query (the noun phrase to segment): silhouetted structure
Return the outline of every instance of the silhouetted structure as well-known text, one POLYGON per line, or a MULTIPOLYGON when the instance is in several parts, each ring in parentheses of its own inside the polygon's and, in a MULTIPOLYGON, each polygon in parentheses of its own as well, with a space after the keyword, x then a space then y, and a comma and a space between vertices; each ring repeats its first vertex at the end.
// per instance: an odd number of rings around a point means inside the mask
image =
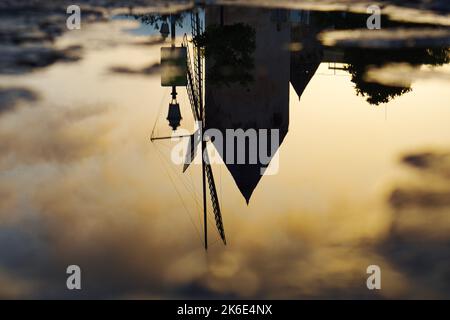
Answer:
MULTIPOLYGON (((386 86, 381 84, 367 82, 364 77, 368 66, 374 64, 380 66, 390 62, 406 62, 412 65, 449 63, 448 49, 435 49, 423 48, 386 50, 323 46, 318 40, 318 33, 331 26, 339 25, 348 16, 334 13, 329 21, 319 14, 303 11, 272 10, 257 8, 207 6, 205 10, 205 31, 197 11, 191 13, 192 43, 185 34, 182 46, 187 55, 186 85, 193 116, 201 125, 204 133, 207 129, 220 130, 224 141, 211 140, 226 165, 247 204, 268 166, 267 159, 272 160, 289 129, 289 99, 290 83, 300 99, 322 61, 348 64, 342 69, 351 73, 357 94, 367 96, 367 101, 372 104, 384 103, 395 97, 408 92, 410 88, 386 86), (244 163, 238 163, 242 155, 235 135, 227 135, 229 131, 247 133, 244 143, 244 163), (278 131, 277 149, 271 149, 270 133, 273 129, 278 131), (264 143, 268 150, 260 150, 262 139, 270 139, 264 143), (266 134, 263 138, 258 133, 263 130, 266 134), (230 159, 231 150, 235 156, 230 159), (262 161, 260 154, 266 159, 262 161), (235 149, 228 149, 230 145, 235 149)), ((190 138, 190 148, 186 157, 192 159, 198 147, 202 150, 203 198, 205 249, 208 245, 206 188, 208 186, 217 229, 222 240, 226 244, 221 212, 213 175, 206 150, 206 141, 194 133, 190 138)), ((179 126, 181 117, 174 87, 168 117, 170 125, 174 130, 179 126)), ((167 18, 148 18, 150 23, 167 18)), ((171 137, 152 137, 152 141, 171 137)), ((183 173, 189 166, 189 161, 184 164, 183 173)), ((171 19, 173 31, 175 20, 171 19)))
MULTIPOLYGON (((224 137, 224 146, 233 142, 227 140, 225 129, 256 129, 278 129, 280 136, 280 145, 287 133, 289 122, 289 93, 290 53, 286 46, 290 41, 290 25, 279 19, 274 19, 273 13, 269 10, 254 8, 247 8, 227 7, 222 10, 223 15, 221 20, 221 10, 216 7, 208 7, 205 14, 207 28, 222 23, 226 26, 235 25, 245 25, 254 30, 256 47, 252 56, 254 68, 250 70, 252 80, 243 85, 237 82, 224 85, 209 81, 212 70, 211 66, 215 66, 215 61, 206 59, 206 81, 205 85, 206 97, 206 127, 220 130, 224 137)), ((234 142, 235 152, 235 164, 225 163, 228 168, 244 198, 248 202, 261 177, 261 170, 266 166, 258 160, 255 164, 248 163, 242 164, 237 164, 236 150, 237 146, 234 142)), ((226 163, 227 158, 226 147, 217 149, 226 163)), ((245 149, 248 160, 250 150, 247 139, 245 149)), ((259 153, 259 135, 257 148, 259 153)))
MULTIPOLYGON (((317 32, 312 26, 304 24, 299 24, 292 27, 291 32, 291 36, 290 49, 291 53, 290 60, 290 81, 299 98, 300 98, 309 82, 311 80, 323 59, 323 49, 317 38, 317 32)), ((307 22, 311 21, 308 18, 307 22)))

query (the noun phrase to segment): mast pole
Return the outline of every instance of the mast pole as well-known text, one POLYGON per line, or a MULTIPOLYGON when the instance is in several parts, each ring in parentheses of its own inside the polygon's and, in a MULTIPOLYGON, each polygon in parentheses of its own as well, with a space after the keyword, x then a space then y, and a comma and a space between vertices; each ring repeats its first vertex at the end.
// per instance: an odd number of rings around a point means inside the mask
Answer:
POLYGON ((203 198, 204 228, 204 232, 205 250, 209 249, 208 248, 207 227, 207 212, 206 193, 206 186, 205 171, 206 171, 204 159, 204 153, 206 149, 206 144, 203 138, 203 129, 202 132, 202 171, 203 191, 203 198))

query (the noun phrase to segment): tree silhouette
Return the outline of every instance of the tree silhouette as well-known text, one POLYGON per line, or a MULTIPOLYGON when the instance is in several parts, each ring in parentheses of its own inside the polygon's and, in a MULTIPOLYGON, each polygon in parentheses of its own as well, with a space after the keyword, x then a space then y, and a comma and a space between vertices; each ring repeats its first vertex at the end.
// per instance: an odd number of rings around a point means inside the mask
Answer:
POLYGON ((370 49, 352 48, 346 50, 345 57, 348 62, 346 69, 352 76, 351 81, 354 83, 357 94, 366 97, 367 102, 374 105, 385 103, 412 90, 411 87, 393 86, 388 86, 373 82, 369 82, 364 79, 367 71, 370 66, 382 66, 391 63, 407 63, 413 66, 417 66, 425 64, 430 65, 442 65, 450 62, 449 48, 413 48, 391 49, 370 49))
POLYGON ((228 86, 233 83, 238 83, 245 86, 253 81, 254 57, 253 55, 256 47, 255 34, 255 30, 249 25, 240 23, 229 25, 213 25, 207 26, 205 32, 193 39, 195 45, 201 48, 203 54, 208 60, 208 76, 207 81, 213 84, 228 86))
MULTIPOLYGON (((134 18, 134 19, 139 21, 140 23, 153 26, 156 30, 159 30, 162 23, 166 22, 170 23, 170 19, 171 15, 169 14, 165 15, 157 14, 126 14, 125 16, 134 18)), ((184 13, 180 13, 178 14, 172 15, 173 18, 176 24, 181 28, 183 27, 183 22, 186 14, 184 13)))

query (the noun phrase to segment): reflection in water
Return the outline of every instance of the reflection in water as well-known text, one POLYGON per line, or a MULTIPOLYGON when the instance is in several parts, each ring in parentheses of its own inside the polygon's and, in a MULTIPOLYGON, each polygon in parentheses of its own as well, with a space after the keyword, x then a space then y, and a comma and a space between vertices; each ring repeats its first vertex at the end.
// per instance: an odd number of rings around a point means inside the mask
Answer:
POLYGON ((413 67, 417 68, 421 65, 439 66, 450 62, 449 48, 418 48, 416 49, 406 49, 386 50, 368 49, 370 50, 356 49, 346 50, 346 61, 348 65, 347 69, 351 75, 358 95, 367 96, 367 101, 371 104, 379 105, 381 103, 385 103, 412 90, 410 85, 402 87, 391 85, 385 85, 372 81, 367 81, 366 75, 368 71, 369 67, 380 66, 392 63, 406 63, 413 67))
MULTIPOLYGON (((227 26, 222 19, 218 25, 218 21, 207 25, 204 32, 193 39, 195 46, 204 48, 204 54, 209 63, 207 79, 208 83, 219 86, 223 85, 228 86, 236 82, 242 86, 247 86, 250 82, 254 81, 253 75, 254 63, 255 39, 255 30, 252 26, 242 23, 233 23, 227 26)), ((207 24, 212 14, 210 7, 206 11, 207 24)))
POLYGON ((76 59, 53 59, 37 66, 35 60, 10 60, 12 54, 1 55, 0 122, 0 242, 9 244, 0 248, 0 297, 26 297, 273 298, 406 298, 449 297, 448 274, 450 259, 448 252, 450 225, 448 142, 450 138, 447 84, 434 74, 448 74, 448 44, 442 34, 427 39, 413 31, 425 26, 410 22, 382 21, 386 31, 375 39, 349 31, 366 26, 364 13, 208 6, 198 11, 206 32, 191 36, 191 12, 125 15, 104 23, 87 24, 80 33, 64 33, 55 43, 31 49, 25 37, 20 45, 0 36, 2 43, 22 54, 83 47, 76 59), (157 119, 163 135, 194 128, 190 97, 183 86, 161 88, 160 44, 170 42, 171 17, 175 17, 177 32, 176 47, 186 46, 192 57, 194 44, 205 61, 203 94, 205 105, 205 128, 230 129, 280 129, 280 147, 269 156, 281 155, 278 175, 260 175, 265 163, 213 165, 207 170, 215 183, 215 198, 223 215, 229 246, 216 246, 221 236, 209 232, 210 250, 204 253, 195 237, 206 224, 214 231, 216 214, 203 225, 200 178, 201 166, 192 165, 184 172, 168 160, 173 144, 163 141, 149 145, 146 140, 150 127, 157 119), (76 262, 86 271, 84 292, 72 293, 61 289, 66 265, 76 262), (373 293, 365 288, 367 265, 379 264, 383 271, 383 291, 373 293), (421 71, 404 77, 398 71, 396 77, 403 81, 388 82, 379 71, 393 64, 421 71), (401 28, 411 29, 405 42, 384 36, 401 28), (419 79, 424 66, 431 67, 427 84, 419 79), (331 29, 347 36, 329 42, 331 29), (370 104, 389 106, 389 116, 380 108, 370 108, 370 104), (398 167, 394 159, 409 150, 398 167))
MULTIPOLYGON (((407 184, 402 183, 393 190, 390 196, 389 201, 395 213, 392 231, 386 239, 380 243, 379 251, 390 259, 396 266, 400 268, 420 286, 427 287, 433 286, 438 291, 447 293, 450 289, 449 282, 444 280, 449 278, 449 263, 450 257, 448 252, 450 228, 449 218, 450 208, 450 157, 448 151, 444 152, 435 150, 406 155, 402 159, 403 164, 415 169, 417 175, 416 180, 407 184), (434 283, 430 278, 430 274, 437 275, 434 283)), ((431 297, 435 296, 429 292, 431 297)))
MULTIPOLYGON (((229 41, 227 51, 235 51, 235 55, 243 58, 238 65, 231 69, 226 66, 234 61, 225 61, 216 54, 208 54, 208 41, 205 48, 206 58, 206 127, 219 130, 224 138, 223 145, 234 144, 233 156, 233 163, 226 162, 227 157, 227 148, 219 148, 219 153, 226 164, 244 198, 248 202, 261 177, 261 173, 268 163, 261 163, 260 157, 254 164, 250 162, 251 143, 257 144, 257 154, 260 155, 261 139, 259 133, 252 142, 248 139, 245 146, 246 164, 237 163, 238 152, 234 137, 230 137, 224 132, 228 129, 254 129, 258 134, 262 128, 268 130, 279 129, 279 146, 288 132, 289 120, 289 94, 290 52, 283 46, 290 41, 290 26, 274 18, 273 12, 261 9, 225 8, 206 8, 205 17, 207 26, 206 30, 221 30, 231 35, 239 31, 245 36, 233 46, 234 41, 229 41), (245 70, 244 82, 234 80, 228 75, 233 74, 239 77, 233 69, 245 70), (214 27, 222 24, 224 27, 214 27), (277 64, 272 63, 277 60, 277 64)), ((222 41, 221 31, 216 31, 216 42, 222 41)), ((270 150, 269 155, 273 156, 277 150, 270 150)), ((266 144, 269 150, 270 143, 266 144)))
MULTIPOLYGON (((369 67, 380 66, 391 63, 407 63, 415 67, 425 64, 434 66, 450 62, 449 48, 403 48, 387 49, 329 46, 323 46, 318 39, 318 34, 331 27, 339 27, 345 29, 362 25, 365 20, 361 15, 349 14, 326 14, 314 12, 290 12, 286 10, 271 10, 256 8, 226 7, 208 6, 205 11, 206 29, 203 33, 193 38, 194 46, 202 48, 206 63, 205 87, 206 103, 206 127, 217 129, 226 137, 225 129, 262 130, 279 129, 280 146, 288 131, 289 123, 289 83, 294 87, 299 99, 321 63, 345 63, 343 69, 351 74, 357 95, 365 96, 370 104, 378 105, 411 91, 410 85, 404 87, 383 84, 367 80, 366 75, 369 67)), ((260 162, 253 164, 226 163, 228 168, 247 203, 261 178, 261 170, 267 165, 260 162)), ((400 24, 385 19, 383 26, 396 27, 400 24)), ((226 148, 219 147, 219 151, 223 159, 227 159, 226 148)), ((226 145, 233 142, 225 139, 221 144, 226 145)), ((250 153, 250 147, 247 143, 246 154, 250 153)), ((275 154, 269 150, 270 157, 275 154)))
POLYGON ((35 101, 39 98, 37 94, 31 90, 24 88, 17 88, 11 87, 4 89, 0 87, 0 114, 4 112, 10 111, 14 110, 16 106, 20 105, 20 102, 24 101, 28 101, 30 102, 35 101))
POLYGON ((393 207, 400 209, 413 207, 420 208, 446 208, 450 206, 450 191, 449 187, 450 169, 450 155, 447 153, 426 152, 422 153, 408 155, 403 158, 403 163, 420 171, 424 178, 441 180, 439 184, 435 182, 431 184, 432 188, 425 185, 407 188, 399 188, 393 191, 391 195, 390 202, 393 207))

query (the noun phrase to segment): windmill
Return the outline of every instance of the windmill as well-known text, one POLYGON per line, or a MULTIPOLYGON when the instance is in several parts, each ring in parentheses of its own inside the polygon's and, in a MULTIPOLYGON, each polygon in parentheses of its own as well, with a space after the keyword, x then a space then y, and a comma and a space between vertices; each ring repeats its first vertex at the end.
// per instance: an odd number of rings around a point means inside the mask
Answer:
MULTIPOLYGON (((172 44, 170 48, 162 48, 162 66, 166 58, 166 64, 180 66, 181 57, 185 57, 184 63, 180 68, 185 71, 183 77, 179 77, 180 72, 174 77, 172 71, 169 78, 165 78, 164 69, 162 75, 162 86, 172 86, 172 100, 170 104, 167 119, 174 132, 178 126, 181 119, 181 115, 179 105, 176 100, 177 93, 176 86, 186 86, 193 117, 199 125, 198 130, 191 135, 187 135, 163 137, 154 137, 152 131, 151 141, 170 139, 174 137, 189 138, 189 142, 184 164, 183 169, 184 174, 193 161, 199 146, 201 147, 202 183, 204 242, 205 251, 208 249, 207 210, 207 184, 208 187, 217 230, 222 241, 226 246, 226 238, 223 224, 221 211, 218 197, 212 168, 209 159, 207 151, 207 141, 203 138, 203 134, 205 127, 205 108, 203 94, 203 58, 199 49, 194 43, 192 49, 192 57, 189 48, 189 41, 186 33, 183 38, 182 46, 178 48, 175 45, 175 19, 171 15, 171 30, 172 44)), ((191 12, 192 39, 202 33, 203 29, 198 12, 191 12)))

